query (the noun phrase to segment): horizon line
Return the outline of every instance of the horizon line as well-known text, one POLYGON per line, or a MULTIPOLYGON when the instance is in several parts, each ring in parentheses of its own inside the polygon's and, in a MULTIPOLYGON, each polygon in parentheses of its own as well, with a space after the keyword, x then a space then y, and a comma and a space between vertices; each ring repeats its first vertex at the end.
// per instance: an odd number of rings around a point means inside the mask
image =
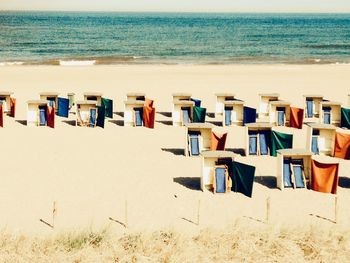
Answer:
POLYGON ((174 10, 66 10, 58 9, 60 10, 44 9, 3 9, 5 10, 0 9, 0 12, 74 12, 89 13, 93 12, 104 13, 196 13, 211 14, 209 13, 216 14, 214 13, 221 14, 235 14, 239 13, 254 14, 350 14, 350 11, 292 11, 276 11, 245 11, 241 10, 231 11, 208 11, 174 10))

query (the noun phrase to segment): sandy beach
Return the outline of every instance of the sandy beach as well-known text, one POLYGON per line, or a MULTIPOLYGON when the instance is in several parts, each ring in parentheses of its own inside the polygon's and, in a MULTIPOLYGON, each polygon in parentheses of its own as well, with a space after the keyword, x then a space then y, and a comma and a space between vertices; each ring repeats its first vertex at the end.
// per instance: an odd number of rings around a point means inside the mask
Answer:
MULTIPOLYGON (((116 231, 126 231, 122 225, 108 218, 125 223, 125 207, 127 202, 127 222, 129 230, 143 231, 167 228, 188 232, 208 227, 221 229, 240 220, 252 224, 260 224, 266 218, 266 198, 271 198, 271 223, 275 225, 319 225, 332 226, 334 218, 334 196, 307 190, 278 190, 275 182, 277 165, 275 157, 237 157, 257 167, 252 199, 233 192, 225 195, 215 195, 199 190, 200 158, 189 158, 177 153, 184 148, 185 128, 171 126, 171 94, 177 92, 188 92, 200 99, 209 112, 215 112, 215 92, 232 92, 248 106, 258 108, 258 93, 279 92, 282 98, 291 102, 292 106, 303 107, 303 94, 321 94, 328 99, 341 102, 345 107, 349 107, 348 100, 350 77, 350 65, 151 65, 63 67, 57 66, 18 66, 0 67, 0 90, 13 91, 17 100, 16 119, 5 117, 4 128, 0 130, 3 150, 0 154, 2 165, 0 189, 0 226, 6 230, 28 233, 51 233, 52 229, 40 221, 51 222, 53 201, 57 204, 55 230, 80 229, 88 228, 97 229, 107 226, 116 231), (81 99, 84 91, 98 91, 114 101, 114 117, 106 121, 105 129, 98 128, 92 129, 72 126, 75 115, 71 114, 68 120, 56 116, 56 129, 25 127, 27 100, 38 99, 40 91, 58 91, 63 97, 69 92, 76 92, 76 100, 81 99), (155 101, 156 115, 155 129, 122 127, 124 103, 126 92, 142 92, 155 101), (199 206, 199 226, 197 219, 199 206)), ((350 227, 350 190, 349 161, 340 160, 340 179, 338 191, 339 203, 339 224, 350 227)), ((244 127, 225 128, 217 126, 218 131, 228 130, 227 148, 244 148, 244 127)), ((293 129, 296 148, 306 148, 306 131, 293 129)), ((215 121, 214 117, 207 121, 215 121)))

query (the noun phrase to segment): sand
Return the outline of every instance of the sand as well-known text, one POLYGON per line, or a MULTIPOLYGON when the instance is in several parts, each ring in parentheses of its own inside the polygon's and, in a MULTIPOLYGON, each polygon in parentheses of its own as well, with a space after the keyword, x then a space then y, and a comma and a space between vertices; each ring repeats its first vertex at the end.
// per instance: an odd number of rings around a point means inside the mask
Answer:
MULTIPOLYGON (((266 198, 271 197, 271 210, 270 223, 276 225, 319 225, 332 226, 334 218, 334 196, 306 190, 278 190, 275 185, 277 163, 275 157, 238 157, 243 161, 255 165, 257 169, 252 199, 239 194, 216 195, 199 191, 200 158, 190 158, 177 154, 184 146, 185 129, 169 125, 171 118, 161 112, 171 112, 172 92, 189 92, 201 100, 210 113, 215 111, 215 92, 233 92, 249 106, 258 107, 258 93, 279 92, 282 98, 290 101, 293 106, 303 107, 303 94, 323 94, 326 98, 340 102, 347 107, 350 78, 350 65, 215 65, 207 66, 179 65, 127 65, 119 66, 65 67, 51 66, 22 66, 0 67, 0 90, 14 91, 17 102, 16 120, 6 117, 5 126, 0 132, 2 139, 0 189, 0 226, 6 230, 28 233, 51 233, 52 229, 38 220, 42 219, 52 225, 52 205, 56 202, 55 230, 84 229, 98 229, 107 226, 116 231, 126 231, 122 224, 109 220, 109 216, 124 223, 127 214, 128 230, 145 231, 165 228, 185 232, 197 231, 207 227, 222 228, 239 220, 252 224, 262 224, 266 216, 266 198), (115 113, 113 120, 107 120, 105 129, 91 129, 72 126, 66 119, 56 117, 56 129, 29 127, 22 124, 26 117, 26 100, 38 99, 40 91, 58 91, 65 97, 67 92, 75 92, 77 100, 82 98, 82 92, 97 91, 114 100, 115 113), (149 98, 154 99, 157 112, 155 129, 123 127, 121 114, 126 92, 145 92, 149 98), (199 205, 199 226, 197 223, 199 205)), ((350 194, 349 161, 340 160, 339 224, 349 227, 350 222, 350 194)), ((228 148, 244 148, 244 127, 233 127, 228 129, 228 148)), ((299 131, 293 130, 296 140, 295 147, 306 148, 306 130, 299 131)), ((74 120, 76 115, 71 115, 69 120, 74 120)), ((226 130, 218 126, 216 130, 226 130)))

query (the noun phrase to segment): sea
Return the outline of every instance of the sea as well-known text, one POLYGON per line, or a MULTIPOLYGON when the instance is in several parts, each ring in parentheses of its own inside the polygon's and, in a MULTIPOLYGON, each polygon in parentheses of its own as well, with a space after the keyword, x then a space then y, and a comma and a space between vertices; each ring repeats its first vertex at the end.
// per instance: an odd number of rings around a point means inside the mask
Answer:
POLYGON ((0 11, 0 65, 29 65, 34 64, 70 66, 75 65, 153 64, 274 64, 350 64, 350 14, 281 14, 249 13, 139 13, 93 12, 18 12, 0 11))

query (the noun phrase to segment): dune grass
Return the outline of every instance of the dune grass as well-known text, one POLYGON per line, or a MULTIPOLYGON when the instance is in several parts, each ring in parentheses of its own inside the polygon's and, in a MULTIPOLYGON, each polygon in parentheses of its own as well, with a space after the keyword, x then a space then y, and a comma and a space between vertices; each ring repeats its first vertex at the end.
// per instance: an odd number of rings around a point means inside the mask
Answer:
POLYGON ((205 229, 194 235, 184 234, 169 230, 143 233, 137 232, 132 232, 125 234, 116 234, 106 230, 95 232, 87 231, 67 233, 60 233, 44 237, 32 237, 13 234, 3 231, 0 237, 0 262, 138 262, 249 262, 350 262, 350 229, 344 229, 340 227, 333 227, 309 226, 302 229, 298 228, 277 227, 269 225, 254 227, 240 225, 230 226, 227 230, 205 229))

